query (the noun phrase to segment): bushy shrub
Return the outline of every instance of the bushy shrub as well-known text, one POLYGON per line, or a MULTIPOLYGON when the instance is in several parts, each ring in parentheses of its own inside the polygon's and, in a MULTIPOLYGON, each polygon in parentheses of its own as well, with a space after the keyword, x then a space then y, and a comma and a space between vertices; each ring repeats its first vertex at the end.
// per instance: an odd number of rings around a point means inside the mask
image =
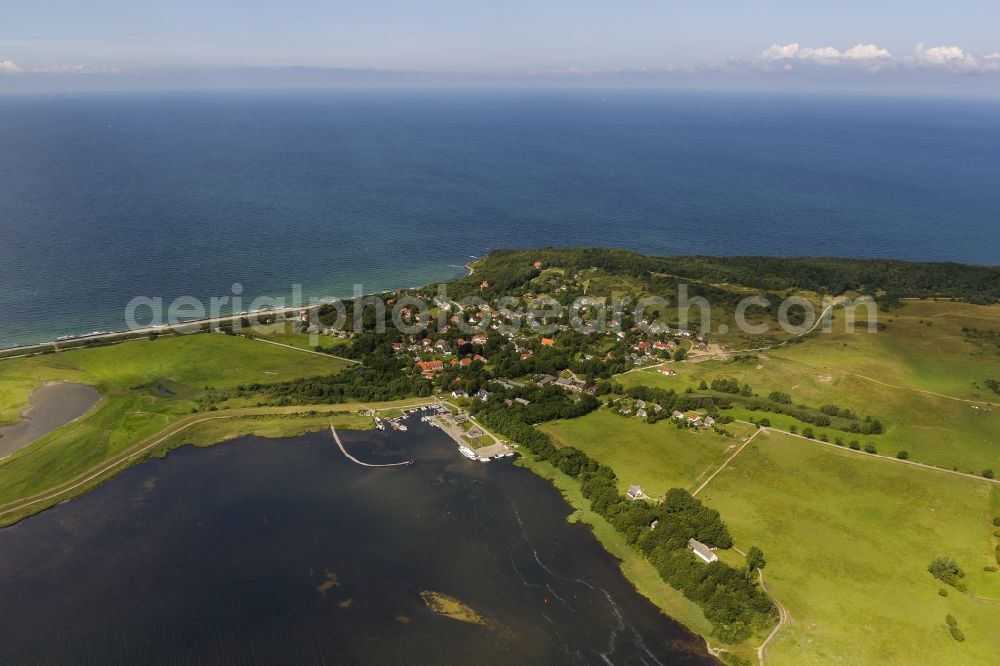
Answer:
POLYGON ((965 591, 966 587, 964 583, 961 579, 965 577, 964 571, 959 567, 954 559, 941 556, 932 561, 928 568, 928 572, 940 581, 952 586, 961 591, 965 591))

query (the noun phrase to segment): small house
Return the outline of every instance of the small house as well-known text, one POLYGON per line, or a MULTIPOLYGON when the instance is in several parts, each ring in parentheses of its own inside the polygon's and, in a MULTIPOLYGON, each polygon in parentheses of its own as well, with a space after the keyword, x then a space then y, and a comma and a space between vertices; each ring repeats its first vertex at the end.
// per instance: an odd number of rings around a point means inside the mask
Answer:
POLYGON ((701 542, 691 538, 688 542, 687 546, 697 557, 707 563, 711 563, 718 560, 717 555, 708 546, 701 542))
POLYGON ((627 491, 627 496, 631 499, 635 500, 637 499, 641 499, 644 495, 640 485, 630 485, 627 491))

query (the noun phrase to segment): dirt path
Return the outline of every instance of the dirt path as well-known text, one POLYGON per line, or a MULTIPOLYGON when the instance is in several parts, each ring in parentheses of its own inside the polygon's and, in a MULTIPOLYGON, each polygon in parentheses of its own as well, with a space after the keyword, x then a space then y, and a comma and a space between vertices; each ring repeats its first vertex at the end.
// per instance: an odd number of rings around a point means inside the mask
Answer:
POLYGON ((779 613, 779 623, 775 626, 767 637, 760 646, 756 649, 759 666, 764 666, 764 660, 766 648, 776 636, 786 623, 789 617, 787 610, 782 605, 767 588, 763 575, 762 570, 757 569, 758 579, 762 589, 772 601, 778 609, 779 613))
POLYGON ((714 472, 695 490, 691 493, 694 497, 702 490, 734 459, 741 453, 743 449, 753 441, 760 433, 764 429, 759 429, 745 440, 730 457, 726 459, 720 467, 714 472))
POLYGON ((360 361, 356 360, 316 351, 302 348, 287 344, 256 337, 250 339, 302 352, 342 361, 352 364, 360 364, 360 361))
MULTIPOLYGON (((900 459, 893 456, 878 454, 873 454, 813 438, 806 437, 802 435, 768 427, 761 427, 757 432, 769 431, 834 448, 841 451, 869 458, 874 458, 895 463, 907 465, 941 473, 994 484, 1000 484, 1000 479, 991 479, 978 475, 939 467, 906 459, 900 459)), ((749 422, 737 420, 737 422, 749 424, 749 422)))
POLYGON ((778 355, 773 357, 775 358, 805 365, 809 367, 841 374, 845 376, 850 376, 874 383, 882 386, 894 389, 918 393, 965 403, 985 405, 1000 407, 1000 403, 983 400, 971 399, 958 397, 917 388, 895 385, 868 376, 809 363, 798 359, 790 358, 778 355))

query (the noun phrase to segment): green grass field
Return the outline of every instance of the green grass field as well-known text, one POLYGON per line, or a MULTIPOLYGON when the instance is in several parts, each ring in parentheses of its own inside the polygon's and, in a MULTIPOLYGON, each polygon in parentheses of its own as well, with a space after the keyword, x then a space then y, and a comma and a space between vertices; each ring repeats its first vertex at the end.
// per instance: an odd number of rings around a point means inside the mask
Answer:
POLYGON ((191 413, 197 397, 208 387, 222 388, 250 382, 266 382, 327 374, 341 370, 343 362, 242 338, 217 334, 196 335, 132 341, 112 346, 75 350, 41 356, 0 361, 0 414, 5 421, 13 421, 27 403, 31 390, 47 381, 66 380, 92 385, 103 393, 102 401, 87 415, 47 435, 0 462, 0 504, 50 488, 97 465, 191 413), (174 395, 164 394, 156 388, 165 385, 174 395))
MULTIPOLYGON (((674 364, 678 377, 667 377, 653 370, 626 373, 617 378, 624 386, 649 385, 681 391, 717 377, 731 377, 750 384, 761 397, 776 390, 791 394, 794 403, 816 407, 833 403, 882 420, 887 430, 881 435, 868 437, 846 434, 830 428, 813 428, 817 435, 826 432, 829 438, 857 439, 874 443, 880 452, 892 455, 904 449, 913 460, 976 474, 988 469, 1000 470, 1000 407, 963 401, 988 398, 1000 403, 1000 397, 981 387, 985 378, 1000 377, 1000 351, 966 342, 961 325, 970 325, 989 330, 1000 330, 1000 308, 945 302, 912 302, 887 316, 888 328, 872 335, 861 329, 852 334, 818 335, 800 343, 761 353, 755 358, 735 362, 722 360, 674 364), (957 401, 933 393, 963 398, 957 401)), ((807 425, 784 416, 767 414, 773 425, 786 428, 794 423, 801 429, 807 425)), ((735 410, 730 414, 741 419, 766 415, 735 410)))
POLYGON ((288 345, 302 349, 313 350, 316 345, 335 354, 337 349, 350 345, 348 340, 322 335, 316 336, 317 345, 312 344, 310 334, 292 331, 292 321, 283 321, 268 325, 260 324, 253 327, 252 333, 253 337, 288 345))
POLYGON ((1000 573, 985 573, 983 567, 994 563, 990 522, 996 501, 990 484, 843 452, 776 433, 759 435, 698 497, 721 512, 740 548, 758 545, 767 555, 766 580, 773 594, 787 609, 792 619, 768 649, 768 664, 904 664, 997 663, 1000 659, 1000 602, 982 601, 971 596, 1000 599, 1000 573), (966 571, 970 595, 950 588, 947 598, 937 593, 944 586, 925 571, 931 560, 940 555, 953 556, 966 571), (959 644, 950 637, 944 619, 948 613, 956 617, 967 641, 959 644))
POLYGON ((691 490, 723 461, 728 454, 752 432, 752 427, 739 424, 727 426, 734 434, 734 438, 728 438, 707 430, 678 429, 670 420, 648 424, 636 418, 621 416, 604 408, 581 418, 544 424, 541 429, 550 434, 560 446, 575 446, 596 460, 614 467, 623 493, 630 484, 640 484, 647 495, 662 498, 670 488, 679 487, 691 490))

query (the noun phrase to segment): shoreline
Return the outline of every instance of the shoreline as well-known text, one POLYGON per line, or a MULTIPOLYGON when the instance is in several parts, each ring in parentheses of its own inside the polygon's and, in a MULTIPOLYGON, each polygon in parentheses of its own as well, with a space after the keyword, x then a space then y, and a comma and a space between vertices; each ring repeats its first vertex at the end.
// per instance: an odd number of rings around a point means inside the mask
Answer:
MULTIPOLYGON (((0 360, 19 357, 18 352, 24 352, 21 356, 39 353, 50 347, 56 351, 84 346, 91 341, 99 340, 130 339, 156 333, 167 333, 191 327, 231 322, 247 317, 286 314, 292 312, 306 312, 332 302, 353 300, 356 296, 352 295, 347 297, 324 297, 316 304, 307 304, 262 310, 245 310, 235 313, 189 320, 172 324, 163 324, 133 329, 102 331, 96 334, 79 334, 63 340, 53 339, 38 342, 0 346, 0 360)), ((399 291, 425 288, 430 285, 418 286, 367 292, 360 295, 361 298, 399 291)), ((483 257, 475 257, 461 266, 467 271, 463 277, 470 277, 474 272, 474 266, 483 257)))

